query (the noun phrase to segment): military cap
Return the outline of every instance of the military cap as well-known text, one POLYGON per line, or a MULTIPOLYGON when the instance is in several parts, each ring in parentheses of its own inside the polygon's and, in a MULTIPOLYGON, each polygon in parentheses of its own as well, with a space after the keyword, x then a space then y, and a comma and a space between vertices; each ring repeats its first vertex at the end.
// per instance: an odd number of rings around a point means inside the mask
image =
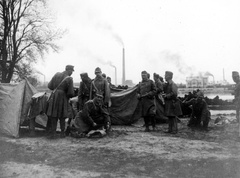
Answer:
POLYGON ((88 73, 81 73, 80 76, 84 78, 87 78, 88 77, 88 73))
POLYGON ((232 71, 232 76, 239 76, 239 73, 236 71, 232 71))
POLYGON ((170 71, 165 71, 165 75, 173 76, 173 73, 170 71))
POLYGON ((146 75, 148 74, 146 71, 142 71, 141 74, 146 75))
POLYGON ((98 66, 95 70, 95 75, 97 73, 101 73, 102 72, 100 68, 98 66))
POLYGON ((74 71, 74 66, 70 65, 67 65, 65 69, 66 70, 70 70, 74 71))
POLYGON ((154 74, 153 73, 154 77, 159 78, 160 77, 159 74, 155 73, 154 74))
POLYGON ((102 75, 105 79, 106 78, 106 74, 104 73, 102 73, 102 75))
POLYGON ((204 97, 204 93, 202 91, 198 91, 197 94, 198 97, 204 97))

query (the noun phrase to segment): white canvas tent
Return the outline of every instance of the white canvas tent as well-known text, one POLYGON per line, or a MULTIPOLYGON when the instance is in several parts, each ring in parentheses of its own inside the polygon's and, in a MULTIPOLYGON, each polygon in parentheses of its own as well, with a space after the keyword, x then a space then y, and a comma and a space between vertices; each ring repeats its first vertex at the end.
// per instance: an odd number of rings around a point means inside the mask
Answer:
POLYGON ((27 118, 28 110, 30 105, 31 99, 31 97, 38 91, 26 80, 24 80, 17 84, 1 83, 0 84, 0 133, 6 135, 15 137, 19 137, 19 130, 20 126, 27 118))

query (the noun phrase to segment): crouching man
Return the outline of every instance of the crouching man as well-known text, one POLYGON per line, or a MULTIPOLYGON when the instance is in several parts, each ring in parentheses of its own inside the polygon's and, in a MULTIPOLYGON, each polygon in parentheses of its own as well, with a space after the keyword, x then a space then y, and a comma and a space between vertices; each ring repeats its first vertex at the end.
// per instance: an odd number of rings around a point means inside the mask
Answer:
POLYGON ((96 130, 104 128, 107 134, 110 131, 111 123, 109 114, 107 110, 103 106, 103 96, 97 93, 93 100, 90 100, 85 103, 83 107, 83 110, 79 111, 71 125, 69 129, 70 129, 70 132, 74 131, 78 133, 79 134, 83 133, 86 134, 93 130, 96 130))
POLYGON ((190 106, 191 104, 192 108, 192 112, 188 125, 190 127, 201 127, 201 125, 205 130, 206 128, 207 130, 210 119, 210 115, 211 115, 206 102, 204 99, 204 95, 202 91, 198 91, 197 94, 197 98, 192 98, 192 99, 188 101, 184 101, 183 103, 190 106), (202 122, 202 125, 201 124, 202 122))

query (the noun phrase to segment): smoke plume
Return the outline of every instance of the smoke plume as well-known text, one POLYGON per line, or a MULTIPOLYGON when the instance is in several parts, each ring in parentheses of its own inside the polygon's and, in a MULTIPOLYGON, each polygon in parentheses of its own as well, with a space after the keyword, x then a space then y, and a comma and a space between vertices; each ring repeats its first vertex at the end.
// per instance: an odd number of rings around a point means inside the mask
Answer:
POLYGON ((207 76, 212 76, 213 78, 213 74, 211 74, 211 73, 207 71, 207 73, 206 71, 204 75, 207 76))
POLYGON ((161 54, 161 59, 162 59, 168 63, 170 63, 175 66, 176 66, 177 69, 180 74, 187 75, 193 74, 195 71, 194 72, 194 67, 191 67, 186 64, 179 54, 175 53, 171 53, 170 51, 162 51, 161 54))
POLYGON ((120 46, 121 44, 121 47, 124 47, 124 44, 122 38, 115 32, 114 31, 111 25, 101 22, 97 22, 99 23, 96 23, 96 28, 99 29, 103 30, 110 34, 116 41, 116 43, 117 41, 120 46))

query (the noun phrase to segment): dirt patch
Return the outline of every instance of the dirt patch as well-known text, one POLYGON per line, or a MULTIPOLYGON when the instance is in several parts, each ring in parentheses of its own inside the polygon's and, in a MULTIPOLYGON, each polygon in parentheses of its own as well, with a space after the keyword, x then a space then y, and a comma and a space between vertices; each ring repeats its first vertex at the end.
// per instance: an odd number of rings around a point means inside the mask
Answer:
MULTIPOLYGON (((28 137, 28 130, 23 128, 21 131, 21 138, 17 139, 0 137, 0 167, 1 177, 185 177, 240 177, 240 142, 238 138, 238 127, 236 123, 232 122, 219 125, 214 125, 214 119, 218 116, 214 116, 210 124, 209 132, 197 129, 192 129, 187 127, 187 119, 183 119, 179 126, 179 133, 175 135, 167 134, 162 131, 167 128, 167 124, 159 124, 156 132, 143 132, 142 121, 140 121, 133 126, 113 126, 113 131, 107 136, 103 138, 77 138, 67 137, 63 139, 50 140, 46 138, 43 130, 38 130, 36 137, 32 138, 28 137)), ((226 115, 229 120, 235 115, 226 115)))

